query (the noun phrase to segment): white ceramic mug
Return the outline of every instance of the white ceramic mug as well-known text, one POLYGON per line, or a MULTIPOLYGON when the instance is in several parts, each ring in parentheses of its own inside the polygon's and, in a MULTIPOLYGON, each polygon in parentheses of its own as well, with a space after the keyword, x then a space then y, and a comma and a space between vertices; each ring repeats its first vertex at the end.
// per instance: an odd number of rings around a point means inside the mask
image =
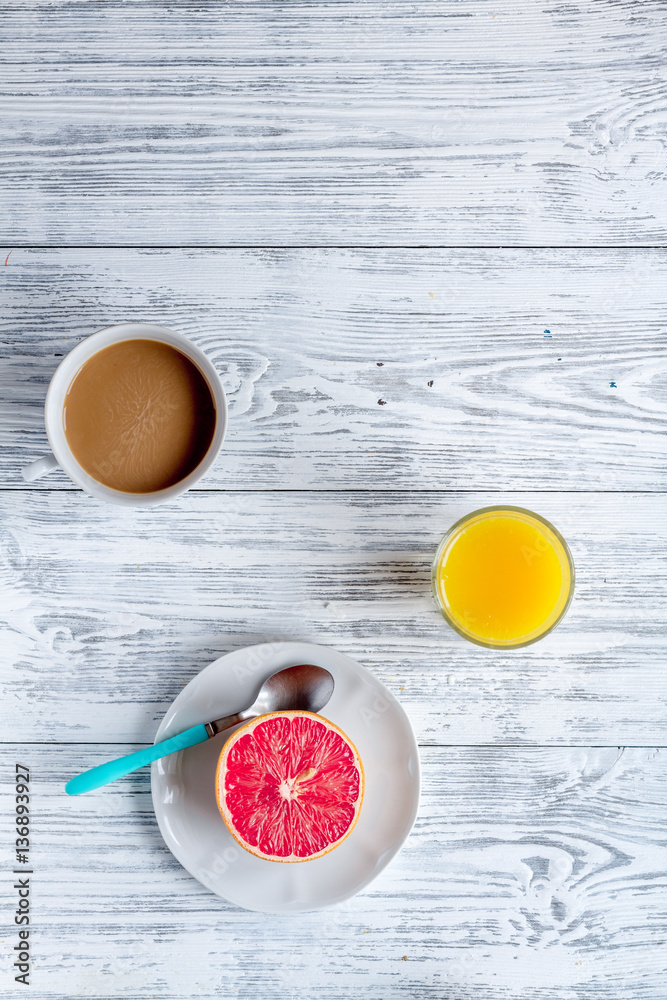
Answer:
POLYGON ((60 466, 74 483, 93 496, 109 502, 129 506, 149 506, 163 503, 184 493, 203 477, 216 460, 223 442, 227 421, 226 399, 220 376, 207 356, 189 340, 181 335, 158 326, 143 324, 121 324, 94 333, 76 346, 60 363, 51 380, 45 402, 45 428, 53 452, 23 469, 23 478, 29 482, 60 466), (83 364, 100 351, 118 342, 135 339, 152 340, 170 345, 188 358, 199 370, 205 379, 213 397, 216 411, 215 431, 207 453, 197 467, 185 478, 162 490, 141 494, 126 493, 106 486, 91 477, 76 460, 68 444, 64 429, 63 412, 67 390, 83 364))

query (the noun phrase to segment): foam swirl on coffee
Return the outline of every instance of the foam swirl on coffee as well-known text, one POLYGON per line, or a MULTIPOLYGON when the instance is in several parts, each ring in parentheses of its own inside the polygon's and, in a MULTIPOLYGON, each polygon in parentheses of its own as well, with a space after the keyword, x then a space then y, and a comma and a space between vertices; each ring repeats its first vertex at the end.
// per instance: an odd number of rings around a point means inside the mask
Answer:
POLYGON ((143 339, 133 339, 119 342, 98 352, 79 369, 67 391, 63 413, 64 430, 70 448, 77 461, 92 478, 113 489, 129 493, 148 493, 164 489, 181 481, 194 470, 208 452, 215 430, 216 408, 208 383, 194 363, 178 350, 163 342, 143 339))

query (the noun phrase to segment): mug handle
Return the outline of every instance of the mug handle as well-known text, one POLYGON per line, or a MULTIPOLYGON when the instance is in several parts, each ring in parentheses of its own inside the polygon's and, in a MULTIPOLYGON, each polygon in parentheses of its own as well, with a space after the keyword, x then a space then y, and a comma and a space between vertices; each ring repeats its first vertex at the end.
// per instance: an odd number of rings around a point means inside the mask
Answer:
POLYGON ((58 468, 58 462, 53 454, 49 454, 39 459, 27 466, 22 471, 23 479, 27 482, 31 482, 51 471, 58 468))

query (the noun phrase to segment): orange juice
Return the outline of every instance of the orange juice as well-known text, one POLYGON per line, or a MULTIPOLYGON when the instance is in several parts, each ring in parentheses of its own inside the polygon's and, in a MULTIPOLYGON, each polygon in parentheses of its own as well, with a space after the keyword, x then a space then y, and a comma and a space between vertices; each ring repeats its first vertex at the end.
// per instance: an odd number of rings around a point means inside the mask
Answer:
POLYGON ((432 574, 434 595, 443 615, 457 632, 475 643, 496 648, 524 646, 539 639, 558 623, 569 606, 574 586, 574 566, 567 544, 552 524, 530 511, 515 507, 490 507, 476 511, 456 523, 441 542, 434 561, 432 574))

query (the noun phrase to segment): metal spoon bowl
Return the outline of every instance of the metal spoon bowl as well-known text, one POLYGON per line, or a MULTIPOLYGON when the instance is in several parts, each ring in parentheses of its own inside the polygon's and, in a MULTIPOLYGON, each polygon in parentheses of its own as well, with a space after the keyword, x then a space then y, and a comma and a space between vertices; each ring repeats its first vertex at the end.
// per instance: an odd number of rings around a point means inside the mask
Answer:
POLYGON ((333 677, 326 669, 310 664, 302 664, 279 670, 264 681, 253 704, 244 710, 206 724, 209 736, 211 737, 239 723, 273 712, 292 710, 319 712, 330 700, 334 687, 333 677))

